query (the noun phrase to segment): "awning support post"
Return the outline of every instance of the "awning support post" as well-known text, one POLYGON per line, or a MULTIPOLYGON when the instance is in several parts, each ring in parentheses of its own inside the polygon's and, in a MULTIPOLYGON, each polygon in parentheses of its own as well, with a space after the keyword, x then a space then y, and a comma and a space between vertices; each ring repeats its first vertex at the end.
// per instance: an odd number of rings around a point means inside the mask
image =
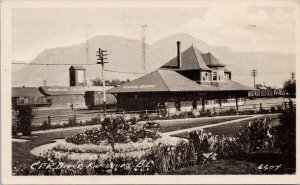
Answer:
POLYGON ((236 106, 237 114, 239 110, 238 101, 238 96, 236 94, 236 106))

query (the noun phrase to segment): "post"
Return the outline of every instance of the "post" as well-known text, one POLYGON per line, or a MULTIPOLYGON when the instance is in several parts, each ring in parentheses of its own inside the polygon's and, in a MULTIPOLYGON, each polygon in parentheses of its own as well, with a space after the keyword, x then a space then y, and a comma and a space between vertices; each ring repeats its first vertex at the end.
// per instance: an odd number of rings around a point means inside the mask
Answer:
POLYGON ((264 109, 262 107, 262 103, 260 103, 260 110, 264 109))
POLYGON ((236 105, 237 113, 239 109, 238 102, 238 97, 236 95, 236 105))
POLYGON ((99 107, 99 114, 98 115, 100 119, 101 113, 101 93, 99 92, 97 92, 99 100, 99 105, 98 103, 99 107))
POLYGON ((205 99, 204 98, 200 98, 202 99, 202 109, 204 112, 205 108, 205 99))
POLYGON ((51 116, 48 116, 48 124, 51 125, 51 116))
POLYGON ((222 99, 219 99, 219 106, 222 107, 222 99))
POLYGON ((102 76, 103 90, 103 102, 104 114, 106 114, 106 95, 105 86, 104 71, 104 62, 102 62, 102 76))

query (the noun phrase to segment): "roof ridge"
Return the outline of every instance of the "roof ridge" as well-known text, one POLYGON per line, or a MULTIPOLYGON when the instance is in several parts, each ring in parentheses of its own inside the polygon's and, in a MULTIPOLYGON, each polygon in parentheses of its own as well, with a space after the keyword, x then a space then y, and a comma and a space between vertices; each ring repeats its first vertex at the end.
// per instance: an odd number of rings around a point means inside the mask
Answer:
POLYGON ((200 70, 201 68, 199 62, 199 60, 196 53, 195 48, 192 44, 191 48, 192 46, 193 51, 197 61, 197 63, 199 67, 200 70))
MULTIPOLYGON (((162 77, 160 71, 162 71, 158 69, 157 72, 158 72, 160 77, 162 81, 169 91, 170 91, 170 89, 162 77)), ((169 70, 163 70, 166 71, 171 71, 169 70)))

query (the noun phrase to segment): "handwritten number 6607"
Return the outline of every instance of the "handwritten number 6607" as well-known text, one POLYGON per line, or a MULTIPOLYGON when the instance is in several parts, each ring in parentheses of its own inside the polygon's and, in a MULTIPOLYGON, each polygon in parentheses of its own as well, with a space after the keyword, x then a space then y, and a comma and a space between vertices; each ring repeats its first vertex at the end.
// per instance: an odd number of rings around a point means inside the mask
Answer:
POLYGON ((272 170, 276 171, 283 166, 281 165, 283 164, 275 165, 262 164, 258 166, 258 169, 261 170, 272 170))

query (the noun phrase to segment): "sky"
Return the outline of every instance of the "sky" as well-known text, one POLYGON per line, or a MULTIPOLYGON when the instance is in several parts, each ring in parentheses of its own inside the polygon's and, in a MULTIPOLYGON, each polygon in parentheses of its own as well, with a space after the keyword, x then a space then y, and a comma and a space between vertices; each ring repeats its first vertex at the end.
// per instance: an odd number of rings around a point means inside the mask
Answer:
POLYGON ((167 36, 181 32, 190 34, 195 37, 211 45, 227 46, 236 51, 269 51, 285 53, 295 53, 295 26, 296 22, 295 11, 294 7, 265 7, 223 6, 201 7, 186 7, 160 8, 156 7, 148 8, 54 8, 33 8, 13 9, 11 21, 12 35, 12 55, 14 61, 21 61, 28 62, 33 59, 43 50, 49 48, 67 46, 83 42, 88 38, 98 35, 112 35, 141 40, 141 26, 147 24, 146 35, 146 40, 148 44, 152 43, 167 36))

